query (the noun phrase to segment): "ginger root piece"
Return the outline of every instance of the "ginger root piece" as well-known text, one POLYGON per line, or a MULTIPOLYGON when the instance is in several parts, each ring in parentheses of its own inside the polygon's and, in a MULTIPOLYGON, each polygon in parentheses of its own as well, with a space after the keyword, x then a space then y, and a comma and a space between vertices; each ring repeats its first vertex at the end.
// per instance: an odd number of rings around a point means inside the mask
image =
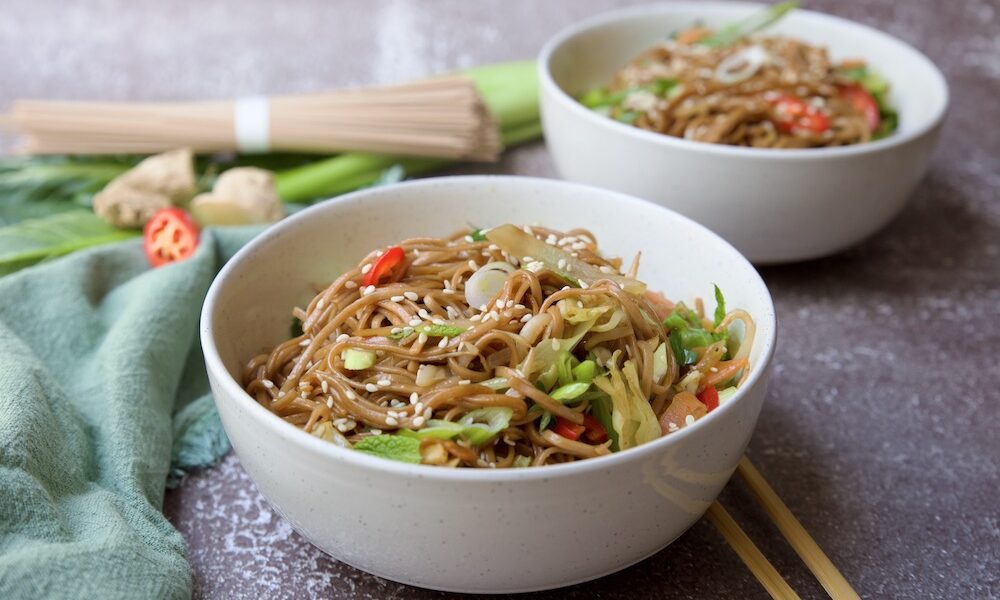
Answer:
POLYGON ((269 171, 252 167, 240 167, 228 170, 220 175, 211 192, 200 194, 193 199, 190 205, 190 211, 200 225, 238 225, 271 223, 279 220, 285 216, 284 206, 276 191, 273 174, 269 171))
POLYGON ((190 149, 180 149, 148 157, 112 181, 94 197, 93 206, 95 213, 114 226, 124 228, 141 227, 156 211, 173 205, 186 203, 197 191, 192 153, 190 149))

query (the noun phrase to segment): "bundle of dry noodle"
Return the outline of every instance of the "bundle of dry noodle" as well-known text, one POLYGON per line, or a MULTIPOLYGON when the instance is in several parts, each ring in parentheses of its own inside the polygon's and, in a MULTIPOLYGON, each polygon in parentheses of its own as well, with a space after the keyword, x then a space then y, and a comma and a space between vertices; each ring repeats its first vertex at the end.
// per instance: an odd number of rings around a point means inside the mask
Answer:
POLYGON ((406 435, 419 439, 419 455, 409 462, 466 467, 534 466, 594 457, 634 446, 686 426, 707 412, 703 391, 737 385, 745 375, 754 322, 744 310, 734 310, 716 325, 691 311, 692 331, 712 337, 710 344, 694 349, 694 361, 678 364, 662 318, 678 308, 634 279, 638 256, 627 277, 621 273, 621 259, 601 257, 594 235, 581 228, 564 233, 540 227, 522 228, 506 225, 484 233, 464 231, 445 239, 413 237, 392 248, 374 251, 292 314, 301 321, 301 333, 249 361, 243 374, 246 391, 260 403, 287 421, 341 446, 364 448, 374 436, 406 435), (482 306, 471 306, 469 300, 493 277, 493 288, 482 306), (722 334, 736 321, 743 322, 743 343, 722 334), (533 245, 534 257, 522 252, 533 245))
POLYGON ((461 77, 442 77, 405 85, 268 98, 249 98, 230 101, 156 103, 86 102, 17 100, 3 120, 10 127, 25 135, 21 149, 28 154, 106 154, 127 153, 152 154, 180 147, 192 148, 198 153, 235 150, 245 152, 292 151, 328 153, 354 151, 476 160, 495 160, 502 148, 496 123, 471 80, 461 77))

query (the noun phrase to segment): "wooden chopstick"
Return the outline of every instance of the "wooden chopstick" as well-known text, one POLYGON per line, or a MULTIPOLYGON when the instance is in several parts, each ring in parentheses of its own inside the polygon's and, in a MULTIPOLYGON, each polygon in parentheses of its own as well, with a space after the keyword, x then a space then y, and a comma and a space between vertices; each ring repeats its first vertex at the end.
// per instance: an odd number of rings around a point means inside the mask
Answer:
POLYGON ((711 504, 706 513, 708 519, 722 535, 769 594, 776 600, 796 600, 800 598, 747 535, 732 518, 728 512, 716 501, 711 504))
POLYGON ((784 503, 745 455, 737 465, 737 471, 745 481, 758 502, 765 510, 789 543, 833 600, 861 599, 860 597, 784 503))

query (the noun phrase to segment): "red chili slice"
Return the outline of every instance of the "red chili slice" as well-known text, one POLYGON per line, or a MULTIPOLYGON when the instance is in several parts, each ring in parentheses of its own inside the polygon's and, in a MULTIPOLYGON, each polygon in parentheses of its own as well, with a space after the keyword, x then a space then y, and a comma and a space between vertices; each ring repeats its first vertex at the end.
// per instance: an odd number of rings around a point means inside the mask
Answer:
POLYGON ((872 133, 878 129, 880 122, 880 113, 878 104, 874 97, 870 94, 860 85, 849 85, 840 87, 840 93, 852 106, 855 110, 865 118, 872 133))
POLYGON ((405 255, 404 250, 398 246, 393 246, 387 250, 372 264, 372 268, 364 275, 362 282, 363 286, 378 286, 382 280, 391 276, 394 269, 403 262, 405 255))
POLYGON ((719 394, 715 387, 707 387, 698 395, 698 399, 706 406, 708 412, 710 412, 719 406, 719 394))
POLYGON ((773 100, 774 122, 779 129, 786 133, 792 133, 802 130, 817 133, 821 133, 829 129, 829 118, 817 108, 794 96, 784 95, 773 100))
POLYGON ((565 438, 575 441, 587 430, 586 426, 581 424, 576 424, 562 417, 556 417, 556 422, 552 427, 552 431, 565 438))
POLYGON ((199 229, 190 215, 182 209, 176 208, 168 208, 157 211, 147 223, 144 228, 144 251, 151 265, 157 267, 189 258, 193 254, 199 243, 199 229))

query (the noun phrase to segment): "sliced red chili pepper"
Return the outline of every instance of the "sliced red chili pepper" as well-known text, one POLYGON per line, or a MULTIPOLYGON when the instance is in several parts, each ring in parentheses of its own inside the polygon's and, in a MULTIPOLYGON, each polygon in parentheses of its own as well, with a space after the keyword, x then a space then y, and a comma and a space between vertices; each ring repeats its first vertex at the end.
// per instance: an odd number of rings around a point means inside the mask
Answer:
POLYGON ((880 122, 880 113, 878 104, 874 97, 870 94, 860 85, 849 85, 840 87, 840 93, 851 105, 856 111, 864 117, 872 133, 878 129, 880 122))
POLYGON ((708 412, 710 412, 719 406, 719 395, 717 389, 711 386, 706 388, 698 395, 698 399, 706 406, 708 412))
POLYGON ((608 438, 608 434, 601 423, 590 414, 584 414, 584 426, 586 430, 584 434, 585 439, 591 443, 598 444, 605 442, 608 438))
POLYGON ((144 228, 144 251, 151 265, 157 267, 188 258, 193 254, 199 243, 199 229, 190 215, 182 209, 176 208, 168 208, 157 211, 147 223, 144 228))
POLYGON ((387 250, 372 264, 372 268, 364 275, 362 282, 363 286, 379 285, 383 278, 392 276, 392 271, 405 259, 405 251, 400 246, 393 246, 387 250))
POLYGON ((775 123, 778 128, 784 132, 791 133, 801 130, 810 131, 816 133, 821 133, 829 129, 829 118, 817 108, 809 104, 800 98, 788 95, 782 95, 773 100, 775 123))
POLYGON ((572 423, 572 422, 562 417, 556 417, 556 422, 552 427, 552 431, 563 437, 576 441, 586 429, 585 425, 572 423))

